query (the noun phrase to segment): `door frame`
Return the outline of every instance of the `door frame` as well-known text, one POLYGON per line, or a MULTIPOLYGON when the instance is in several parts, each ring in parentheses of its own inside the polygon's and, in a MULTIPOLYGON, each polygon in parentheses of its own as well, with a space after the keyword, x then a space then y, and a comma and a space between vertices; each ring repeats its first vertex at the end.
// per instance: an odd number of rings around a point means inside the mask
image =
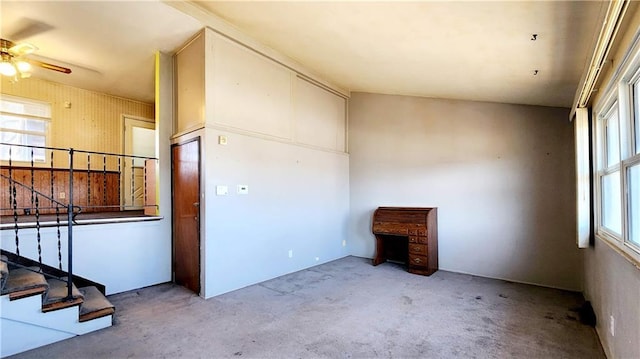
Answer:
POLYGON ((205 288, 204 275, 203 271, 204 265, 204 260, 203 256, 204 250, 204 245, 202 240, 203 218, 204 209, 203 200, 202 166, 203 156, 203 141, 200 135, 192 136, 173 139, 170 146, 171 166, 171 212, 172 216, 171 227, 171 279, 175 284, 175 228, 174 223, 175 217, 175 196, 174 173, 174 158, 173 151, 174 147, 181 146, 193 142, 198 142, 198 156, 199 160, 198 165, 198 193, 199 201, 197 231, 198 235, 198 256, 199 260, 198 267, 199 291, 198 295, 204 298, 205 288))
MULTIPOLYGON (((126 131, 128 123, 132 127, 140 127, 149 129, 153 128, 155 132, 155 153, 154 157, 158 157, 158 152, 159 152, 157 144, 158 130, 155 119, 144 118, 144 117, 122 114, 121 117, 121 127, 122 131, 121 142, 121 154, 130 155, 133 153, 127 153, 128 150, 132 151, 131 145, 128 140, 129 136, 126 131)), ((123 166, 121 177, 122 188, 120 190, 120 196, 121 210, 133 209, 133 203, 130 204, 131 208, 127 208, 126 203, 127 199, 127 183, 130 188, 130 182, 127 173, 127 162, 125 159, 123 166)))

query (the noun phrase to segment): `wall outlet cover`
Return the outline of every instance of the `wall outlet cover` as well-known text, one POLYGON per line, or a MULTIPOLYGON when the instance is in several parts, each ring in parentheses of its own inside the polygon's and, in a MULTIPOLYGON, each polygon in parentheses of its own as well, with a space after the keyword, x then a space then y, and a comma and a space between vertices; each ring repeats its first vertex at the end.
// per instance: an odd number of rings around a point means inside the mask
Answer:
POLYGON ((224 196, 228 195, 228 187, 225 185, 217 185, 216 188, 216 195, 220 196, 224 196))

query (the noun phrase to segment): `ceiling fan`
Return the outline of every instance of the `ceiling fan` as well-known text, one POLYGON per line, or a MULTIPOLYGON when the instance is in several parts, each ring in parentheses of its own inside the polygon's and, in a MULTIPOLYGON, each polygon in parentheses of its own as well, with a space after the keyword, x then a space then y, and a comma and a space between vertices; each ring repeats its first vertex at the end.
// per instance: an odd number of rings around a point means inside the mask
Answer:
POLYGON ((29 58, 27 57, 38 49, 36 46, 28 43, 20 43, 16 44, 9 40, 4 39, 0 39, 0 54, 1 58, 0 67, 0 74, 16 79, 21 78, 29 78, 31 75, 32 65, 46 69, 68 74, 72 73, 71 69, 64 67, 29 58))

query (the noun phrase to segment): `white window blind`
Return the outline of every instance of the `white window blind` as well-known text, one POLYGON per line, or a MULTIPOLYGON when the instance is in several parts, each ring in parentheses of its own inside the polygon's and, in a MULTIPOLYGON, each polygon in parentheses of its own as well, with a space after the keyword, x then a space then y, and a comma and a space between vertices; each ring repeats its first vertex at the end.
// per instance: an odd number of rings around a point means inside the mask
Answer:
POLYGON ((591 195, 590 191, 589 128, 588 108, 578 108, 576 111, 576 117, 574 122, 575 136, 575 142, 577 193, 577 244, 579 248, 587 248, 589 245, 591 228, 590 227, 590 199, 591 195))

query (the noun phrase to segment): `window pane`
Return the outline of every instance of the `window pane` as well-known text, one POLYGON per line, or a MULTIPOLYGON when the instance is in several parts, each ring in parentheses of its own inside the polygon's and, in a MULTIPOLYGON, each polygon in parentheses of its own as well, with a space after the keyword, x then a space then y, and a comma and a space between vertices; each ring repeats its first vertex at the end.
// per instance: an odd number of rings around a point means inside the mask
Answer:
MULTIPOLYGON (((30 161, 30 153, 27 152, 27 148, 23 147, 9 146, 3 145, 0 153, 1 157, 0 158, 2 160, 7 160, 11 159, 13 161, 30 161), (9 151, 11 152, 11 156, 9 156, 9 151)), ((19 143, 22 139, 21 135, 17 134, 16 139, 10 143, 19 143)))
POLYGON ((29 119, 30 120, 26 120, 26 124, 25 128, 27 131, 40 132, 45 132, 46 128, 46 121, 29 119))
POLYGON ((3 99, 0 99, 0 111, 33 116, 49 118, 51 117, 51 108, 49 104, 36 101, 3 95, 3 99))
POLYGON ((23 130, 24 125, 24 121, 22 118, 13 116, 6 115, 2 115, 0 118, 0 127, 6 129, 23 130))
MULTIPOLYGON (((46 137, 43 135, 29 135, 18 133, 4 131, 0 133, 0 142, 6 143, 39 146, 45 146, 46 142, 46 137)), ((11 147, 11 161, 24 161, 28 162, 31 161, 31 148, 25 147, 7 146, 3 144, 0 154, 0 160, 9 160, 9 147, 11 147)), ((37 162, 45 162, 45 149, 33 149, 33 159, 37 162)))
POLYGON ((615 172, 602 177, 602 206, 601 211, 602 221, 602 225, 608 229, 618 234, 622 234, 621 227, 621 207, 620 184, 620 171, 615 172))
MULTIPOLYGON (((37 146, 45 146, 45 136, 33 135, 27 135, 26 140, 28 145, 37 146)), ((45 158, 45 153, 44 149, 33 149, 33 157, 34 161, 39 162, 44 162, 45 158)), ((27 160, 31 161, 31 154, 29 149, 29 156, 27 160)))
POLYGON ((628 169, 629 191, 629 241, 640 247, 640 164, 636 164, 628 169))
POLYGON ((635 126, 635 153, 640 153, 640 81, 637 81, 634 85, 633 89, 634 97, 633 101, 634 101, 635 114, 634 118, 635 126))
POLYGON ((615 108, 611 113, 606 120, 606 159, 607 157, 606 166, 608 167, 612 166, 618 163, 620 159, 619 130, 619 125, 618 112, 615 108))
POLYGON ((0 134, 0 142, 14 144, 22 144, 22 135, 18 133, 6 131, 1 131, 0 134))

